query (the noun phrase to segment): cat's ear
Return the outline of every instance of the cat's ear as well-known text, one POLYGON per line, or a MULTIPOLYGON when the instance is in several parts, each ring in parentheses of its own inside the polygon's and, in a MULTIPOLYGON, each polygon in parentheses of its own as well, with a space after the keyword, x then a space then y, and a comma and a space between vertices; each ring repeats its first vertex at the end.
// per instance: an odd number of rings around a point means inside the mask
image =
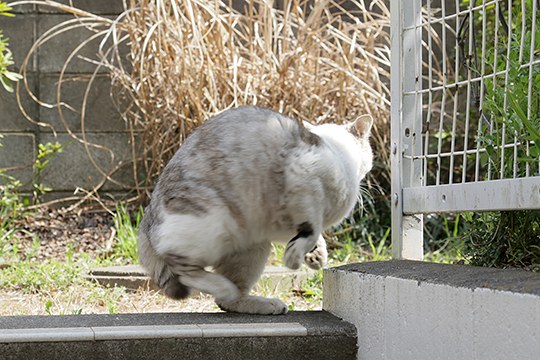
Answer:
POLYGON ((347 130, 357 137, 368 138, 370 135, 372 126, 374 121, 371 115, 366 114, 358 117, 353 121, 347 124, 346 125, 347 130))

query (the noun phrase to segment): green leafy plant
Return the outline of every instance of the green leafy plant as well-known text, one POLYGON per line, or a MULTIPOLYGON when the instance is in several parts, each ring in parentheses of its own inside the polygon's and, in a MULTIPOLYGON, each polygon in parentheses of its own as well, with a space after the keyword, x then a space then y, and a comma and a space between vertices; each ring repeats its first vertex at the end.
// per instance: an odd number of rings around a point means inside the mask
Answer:
POLYGON ((464 215, 473 225, 466 234, 468 240, 464 251, 469 257, 470 263, 474 265, 496 267, 518 267, 534 271, 540 272, 540 210, 489 212, 474 215, 470 213, 464 215))
MULTIPOLYGON (((8 67, 14 64, 11 51, 9 49, 8 39, 4 37, 4 36, 0 28, 0 82, 3 86, 5 90, 9 92, 13 92, 13 87, 12 82, 15 82, 21 79, 23 77, 21 75, 12 71, 8 70, 8 67)), ((15 16, 10 12, 11 8, 4 2, 0 2, 0 16, 6 16, 10 17, 15 16)))
MULTIPOLYGON (((0 248, 2 251, 0 254, 0 263, 8 261, 13 247, 10 239, 20 231, 18 224, 21 218, 29 213, 27 206, 31 204, 32 199, 24 191, 24 185, 21 181, 1 170, 0 171, 0 248)), ((35 165, 34 179, 32 182, 33 193, 32 195, 34 203, 38 203, 40 197, 51 189, 43 184, 42 180, 42 176, 52 157, 56 154, 62 151, 62 146, 58 143, 39 144, 37 159, 35 165)), ((2 136, 0 133, 0 141, 2 136)))
POLYGON ((43 182, 43 174, 53 157, 62 152, 63 148, 61 144, 57 142, 53 143, 49 143, 43 144, 39 144, 37 158, 34 164, 34 180, 32 185, 34 190, 33 193, 34 197, 34 201, 38 202, 39 197, 52 190, 50 187, 46 186, 43 182))
POLYGON ((143 211, 142 207, 138 208, 135 212, 131 212, 123 205, 121 204, 116 207, 116 211, 113 217, 115 233, 112 246, 109 252, 104 255, 104 260, 122 264, 131 263, 138 263, 137 231, 143 215, 143 211))
MULTIPOLYGON (((532 28, 533 0, 525 0, 511 4, 513 23, 508 25, 508 29, 498 34, 498 42, 496 47, 493 41, 487 42, 491 47, 486 49, 486 57, 500 59, 493 64, 487 64, 489 72, 495 73, 503 71, 508 72, 505 78, 490 77, 485 79, 485 95, 482 112, 487 120, 478 131, 477 140, 486 151, 481 158, 483 165, 491 164, 496 171, 492 172, 492 179, 540 175, 539 161, 540 149, 540 63, 522 64, 531 52, 539 54, 540 48, 531 49, 532 39, 540 39, 540 27, 532 28), (515 147, 508 148, 503 145, 516 143, 515 147)), ((469 224, 464 234, 465 242, 464 254, 475 265, 501 267, 520 267, 540 272, 540 211, 519 210, 517 211, 489 212, 475 215, 468 213, 462 215, 469 224)), ((508 9, 501 9, 502 18, 507 18, 508 9)), ((486 35, 492 38, 496 35, 490 32, 486 35)), ((487 25, 488 30, 495 28, 487 25)))
MULTIPOLYGON (((17 230, 14 225, 15 221, 24 213, 24 205, 19 194, 19 190, 23 184, 20 181, 0 170, 0 251, 0 263, 6 262, 11 253, 12 247, 8 240, 14 235, 17 230)), ((0 141, 2 137, 0 133, 0 141)), ((0 148, 2 145, 0 142, 0 148)))
MULTIPOLYGON (((499 43, 497 56, 500 60, 489 66, 491 72, 507 71, 507 79, 491 77, 485 79, 485 93, 483 113, 490 122, 485 124, 478 130, 479 134, 477 141, 487 150, 482 159, 484 163, 491 162, 495 169, 502 169, 492 175, 505 178, 514 176, 514 165, 516 165, 516 176, 524 176, 527 165, 533 174, 539 174, 538 161, 540 154, 540 64, 523 66, 523 57, 528 58, 531 50, 532 38, 540 39, 540 28, 536 29, 534 35, 530 26, 522 33, 521 3, 516 3, 512 9, 515 22, 510 25, 511 37, 499 35, 499 43), (506 144, 519 143, 516 149, 503 149, 503 140, 506 144), (508 41, 510 45, 510 50, 507 55, 506 45, 508 41)), ((532 24, 532 0, 525 0, 525 19, 527 24, 532 24)), ((487 58, 494 58, 495 47, 486 50, 487 58)))

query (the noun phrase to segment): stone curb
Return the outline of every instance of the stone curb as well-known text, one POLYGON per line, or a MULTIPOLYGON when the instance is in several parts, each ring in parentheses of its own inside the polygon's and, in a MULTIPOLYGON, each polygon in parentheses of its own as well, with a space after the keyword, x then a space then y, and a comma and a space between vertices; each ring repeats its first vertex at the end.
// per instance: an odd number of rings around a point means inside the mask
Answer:
MULTIPOLYGON (((158 290, 157 286, 153 282, 145 273, 144 269, 138 265, 127 265, 125 266, 117 266, 91 269, 89 274, 84 277, 89 280, 98 282, 100 285, 112 287, 117 286, 121 286, 131 290, 143 289, 158 290)), ((255 288, 261 289, 264 288, 272 292, 281 292, 299 288, 311 277, 316 273, 314 270, 305 269, 297 270, 291 270, 283 267, 275 266, 267 266, 255 288)))

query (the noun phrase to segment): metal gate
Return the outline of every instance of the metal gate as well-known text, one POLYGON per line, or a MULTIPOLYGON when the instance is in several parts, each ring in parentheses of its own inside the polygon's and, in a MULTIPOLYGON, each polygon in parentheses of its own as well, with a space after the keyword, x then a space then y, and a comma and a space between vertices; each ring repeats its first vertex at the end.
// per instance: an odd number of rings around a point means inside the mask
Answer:
POLYGON ((540 208, 540 20, 538 0, 483 0, 391 0, 391 51, 392 223, 393 258, 421 259, 423 255, 423 213, 528 209, 540 208))

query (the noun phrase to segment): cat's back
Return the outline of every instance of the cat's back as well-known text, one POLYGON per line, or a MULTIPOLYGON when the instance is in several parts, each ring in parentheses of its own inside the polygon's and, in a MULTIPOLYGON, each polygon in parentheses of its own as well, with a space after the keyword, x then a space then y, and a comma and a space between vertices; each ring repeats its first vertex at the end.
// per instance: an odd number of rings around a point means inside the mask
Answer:
POLYGON ((194 155, 194 151, 230 151, 236 155, 240 152, 255 152, 260 149, 279 145, 294 146, 302 130, 298 122, 274 111, 254 106, 243 106, 236 108, 230 109, 218 114, 207 121, 194 132, 181 147, 175 156, 178 157, 194 155))
POLYGON ((183 198, 188 196, 195 203, 200 203, 197 197, 210 199, 215 198, 214 194, 218 193, 221 199, 226 196, 235 197, 230 201, 241 203, 243 198, 249 196, 251 200, 259 200, 263 194, 275 195, 283 185, 283 176, 290 154, 300 149, 310 146, 319 139, 296 121, 273 111, 253 106, 244 106, 225 111, 209 119, 189 136, 162 172, 153 195, 153 201, 162 201, 181 193, 183 198))
POLYGON ((189 136, 171 160, 164 170, 160 186, 166 185, 167 173, 173 172, 178 176, 189 170, 191 177, 217 177, 224 178, 230 176, 247 176, 248 180, 252 171, 263 175, 266 170, 279 168, 287 155, 296 148, 304 146, 314 141, 316 136, 311 133, 296 121, 274 111, 253 106, 244 106, 227 110, 209 119, 189 136))

